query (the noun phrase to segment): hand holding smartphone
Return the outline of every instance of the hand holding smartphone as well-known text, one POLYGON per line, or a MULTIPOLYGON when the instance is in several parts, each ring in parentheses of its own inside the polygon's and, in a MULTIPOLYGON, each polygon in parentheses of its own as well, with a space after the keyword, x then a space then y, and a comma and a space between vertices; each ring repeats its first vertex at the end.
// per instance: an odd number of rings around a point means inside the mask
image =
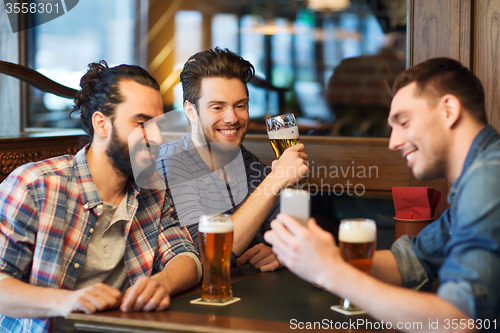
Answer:
POLYGON ((299 189, 285 188, 280 195, 280 208, 281 212, 289 215, 293 217, 305 226, 307 221, 310 216, 310 195, 309 191, 299 189))

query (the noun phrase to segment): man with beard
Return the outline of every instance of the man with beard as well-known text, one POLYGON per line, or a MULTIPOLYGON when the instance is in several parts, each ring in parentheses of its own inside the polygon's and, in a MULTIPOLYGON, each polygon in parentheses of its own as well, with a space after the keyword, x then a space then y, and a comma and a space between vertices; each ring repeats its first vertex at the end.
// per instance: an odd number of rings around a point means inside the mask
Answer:
POLYGON ((254 75, 255 71, 253 65, 236 54, 226 49, 217 48, 195 54, 185 63, 180 79, 183 88, 184 110, 191 124, 191 133, 172 143, 165 144, 161 147, 160 158, 155 166, 165 176, 180 222, 187 226, 195 244, 199 247, 198 230, 200 215, 226 213, 233 214, 234 234, 232 264, 242 265, 247 262, 262 271, 272 271, 281 266, 270 248, 263 243, 263 232, 269 229, 269 223, 279 211, 277 197, 281 189, 300 180, 308 171, 306 155, 302 143, 287 149, 278 161, 273 162, 273 169, 270 173, 257 157, 242 146, 249 122, 247 84, 254 75))
POLYGON ((397 329, 413 332, 444 332, 489 330, 497 332, 500 311, 500 209, 500 137, 497 131, 487 124, 483 88, 478 78, 457 61, 446 58, 435 58, 417 65, 400 74, 393 86, 393 97, 388 121, 392 129, 389 148, 402 154, 417 179, 426 180, 444 177, 452 184, 448 198, 451 207, 414 237, 403 236, 394 243, 391 250, 375 251, 371 277, 345 262, 331 234, 323 230, 311 218, 306 228, 287 215, 278 215, 278 219, 272 222, 272 230, 265 235, 282 263, 299 276, 322 287, 364 309, 372 316, 397 329), (418 292, 414 289, 427 289, 437 277, 441 281, 436 293, 418 292))
POLYGON ((81 90, 76 94, 74 111, 81 112, 82 126, 91 142, 74 156, 67 155, 23 165, 11 173, 0 186, 0 324, 2 329, 11 332, 24 332, 67 331, 72 329, 62 317, 72 312, 91 313, 119 307, 122 312, 163 310, 169 307, 171 295, 197 283, 201 275, 200 263, 197 253, 189 236, 172 217, 173 208, 166 192, 164 178, 154 170, 141 173, 141 188, 134 180, 134 174, 148 168, 156 158, 161 137, 157 121, 163 117, 163 105, 157 82, 141 67, 124 65, 109 68, 105 62, 89 64, 89 69, 80 82, 81 90))

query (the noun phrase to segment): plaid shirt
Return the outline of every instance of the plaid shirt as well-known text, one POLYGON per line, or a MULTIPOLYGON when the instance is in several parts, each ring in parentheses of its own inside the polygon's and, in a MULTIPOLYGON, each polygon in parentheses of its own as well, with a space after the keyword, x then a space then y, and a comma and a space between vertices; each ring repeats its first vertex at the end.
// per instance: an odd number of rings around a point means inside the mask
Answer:
MULTIPOLYGON (((87 148, 83 148, 75 156, 67 155, 23 165, 16 169, 0 185, 0 271, 32 285, 50 288, 72 289, 85 260, 87 249, 92 232, 98 217, 103 212, 103 202, 93 181, 85 154, 87 148)), ((127 237, 124 261, 131 286, 142 275, 150 276, 160 271, 173 258, 184 251, 198 255, 190 239, 180 228, 178 221, 171 218, 173 207, 171 201, 167 196, 163 177, 156 173, 151 189, 139 188, 137 184, 129 182, 127 207, 129 215, 134 218, 125 225, 125 233, 127 237)), ((51 318, 35 319, 20 319, 0 316, 0 328, 9 332, 42 332, 49 331, 52 324, 51 318)))

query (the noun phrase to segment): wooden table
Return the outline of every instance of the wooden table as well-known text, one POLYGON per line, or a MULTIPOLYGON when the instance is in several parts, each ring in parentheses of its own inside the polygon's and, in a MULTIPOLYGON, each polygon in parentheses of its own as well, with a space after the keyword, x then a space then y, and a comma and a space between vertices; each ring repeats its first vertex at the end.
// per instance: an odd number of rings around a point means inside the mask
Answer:
MULTIPOLYGON (((232 269, 232 280, 233 295, 242 298, 239 302, 223 307, 190 304, 190 300, 200 297, 198 286, 174 298, 168 311, 159 312, 123 313, 117 310, 98 313, 90 315, 75 313, 67 317, 75 323, 75 328, 85 332, 277 332, 301 331, 299 327, 316 324, 317 331, 311 328, 303 331, 311 332, 339 328, 339 332, 352 332, 355 327, 357 332, 370 332, 370 324, 374 328, 380 328, 380 323, 366 315, 346 316, 331 310, 329 306, 339 304, 339 298, 302 280, 285 269, 267 273, 260 273, 247 265, 242 269, 232 269)), ((394 330, 377 330, 377 332, 394 332, 394 330)))

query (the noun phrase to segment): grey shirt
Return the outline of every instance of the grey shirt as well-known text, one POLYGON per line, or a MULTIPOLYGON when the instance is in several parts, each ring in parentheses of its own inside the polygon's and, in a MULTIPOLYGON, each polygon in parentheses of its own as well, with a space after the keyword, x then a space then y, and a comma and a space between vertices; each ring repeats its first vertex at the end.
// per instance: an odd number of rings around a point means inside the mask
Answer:
MULTIPOLYGON (((168 191, 172 198, 177 215, 182 224, 187 226, 197 248, 199 251, 198 227, 199 217, 204 214, 234 213, 244 201, 260 184, 270 171, 257 157, 242 146, 224 169, 233 175, 231 181, 226 181, 217 175, 203 160, 199 154, 193 142, 190 133, 175 142, 163 144, 160 150, 160 155, 155 168, 166 177, 168 185, 168 191)), ((271 228, 269 224, 279 212, 279 199, 269 213, 249 248, 258 243, 264 243, 263 233, 271 228)))
MULTIPOLYGON (((118 207, 105 202, 103 204, 103 212, 98 218, 94 230, 91 229, 92 236, 89 242, 86 259, 81 271, 74 285, 74 290, 78 290, 101 282, 124 292, 130 286, 124 264, 124 257, 126 242, 126 238, 124 229, 126 222, 130 219, 126 208, 127 199, 126 194, 118 207)), ((53 329, 53 333, 64 332, 70 332, 74 331, 73 324, 62 317, 57 317, 53 329)))

